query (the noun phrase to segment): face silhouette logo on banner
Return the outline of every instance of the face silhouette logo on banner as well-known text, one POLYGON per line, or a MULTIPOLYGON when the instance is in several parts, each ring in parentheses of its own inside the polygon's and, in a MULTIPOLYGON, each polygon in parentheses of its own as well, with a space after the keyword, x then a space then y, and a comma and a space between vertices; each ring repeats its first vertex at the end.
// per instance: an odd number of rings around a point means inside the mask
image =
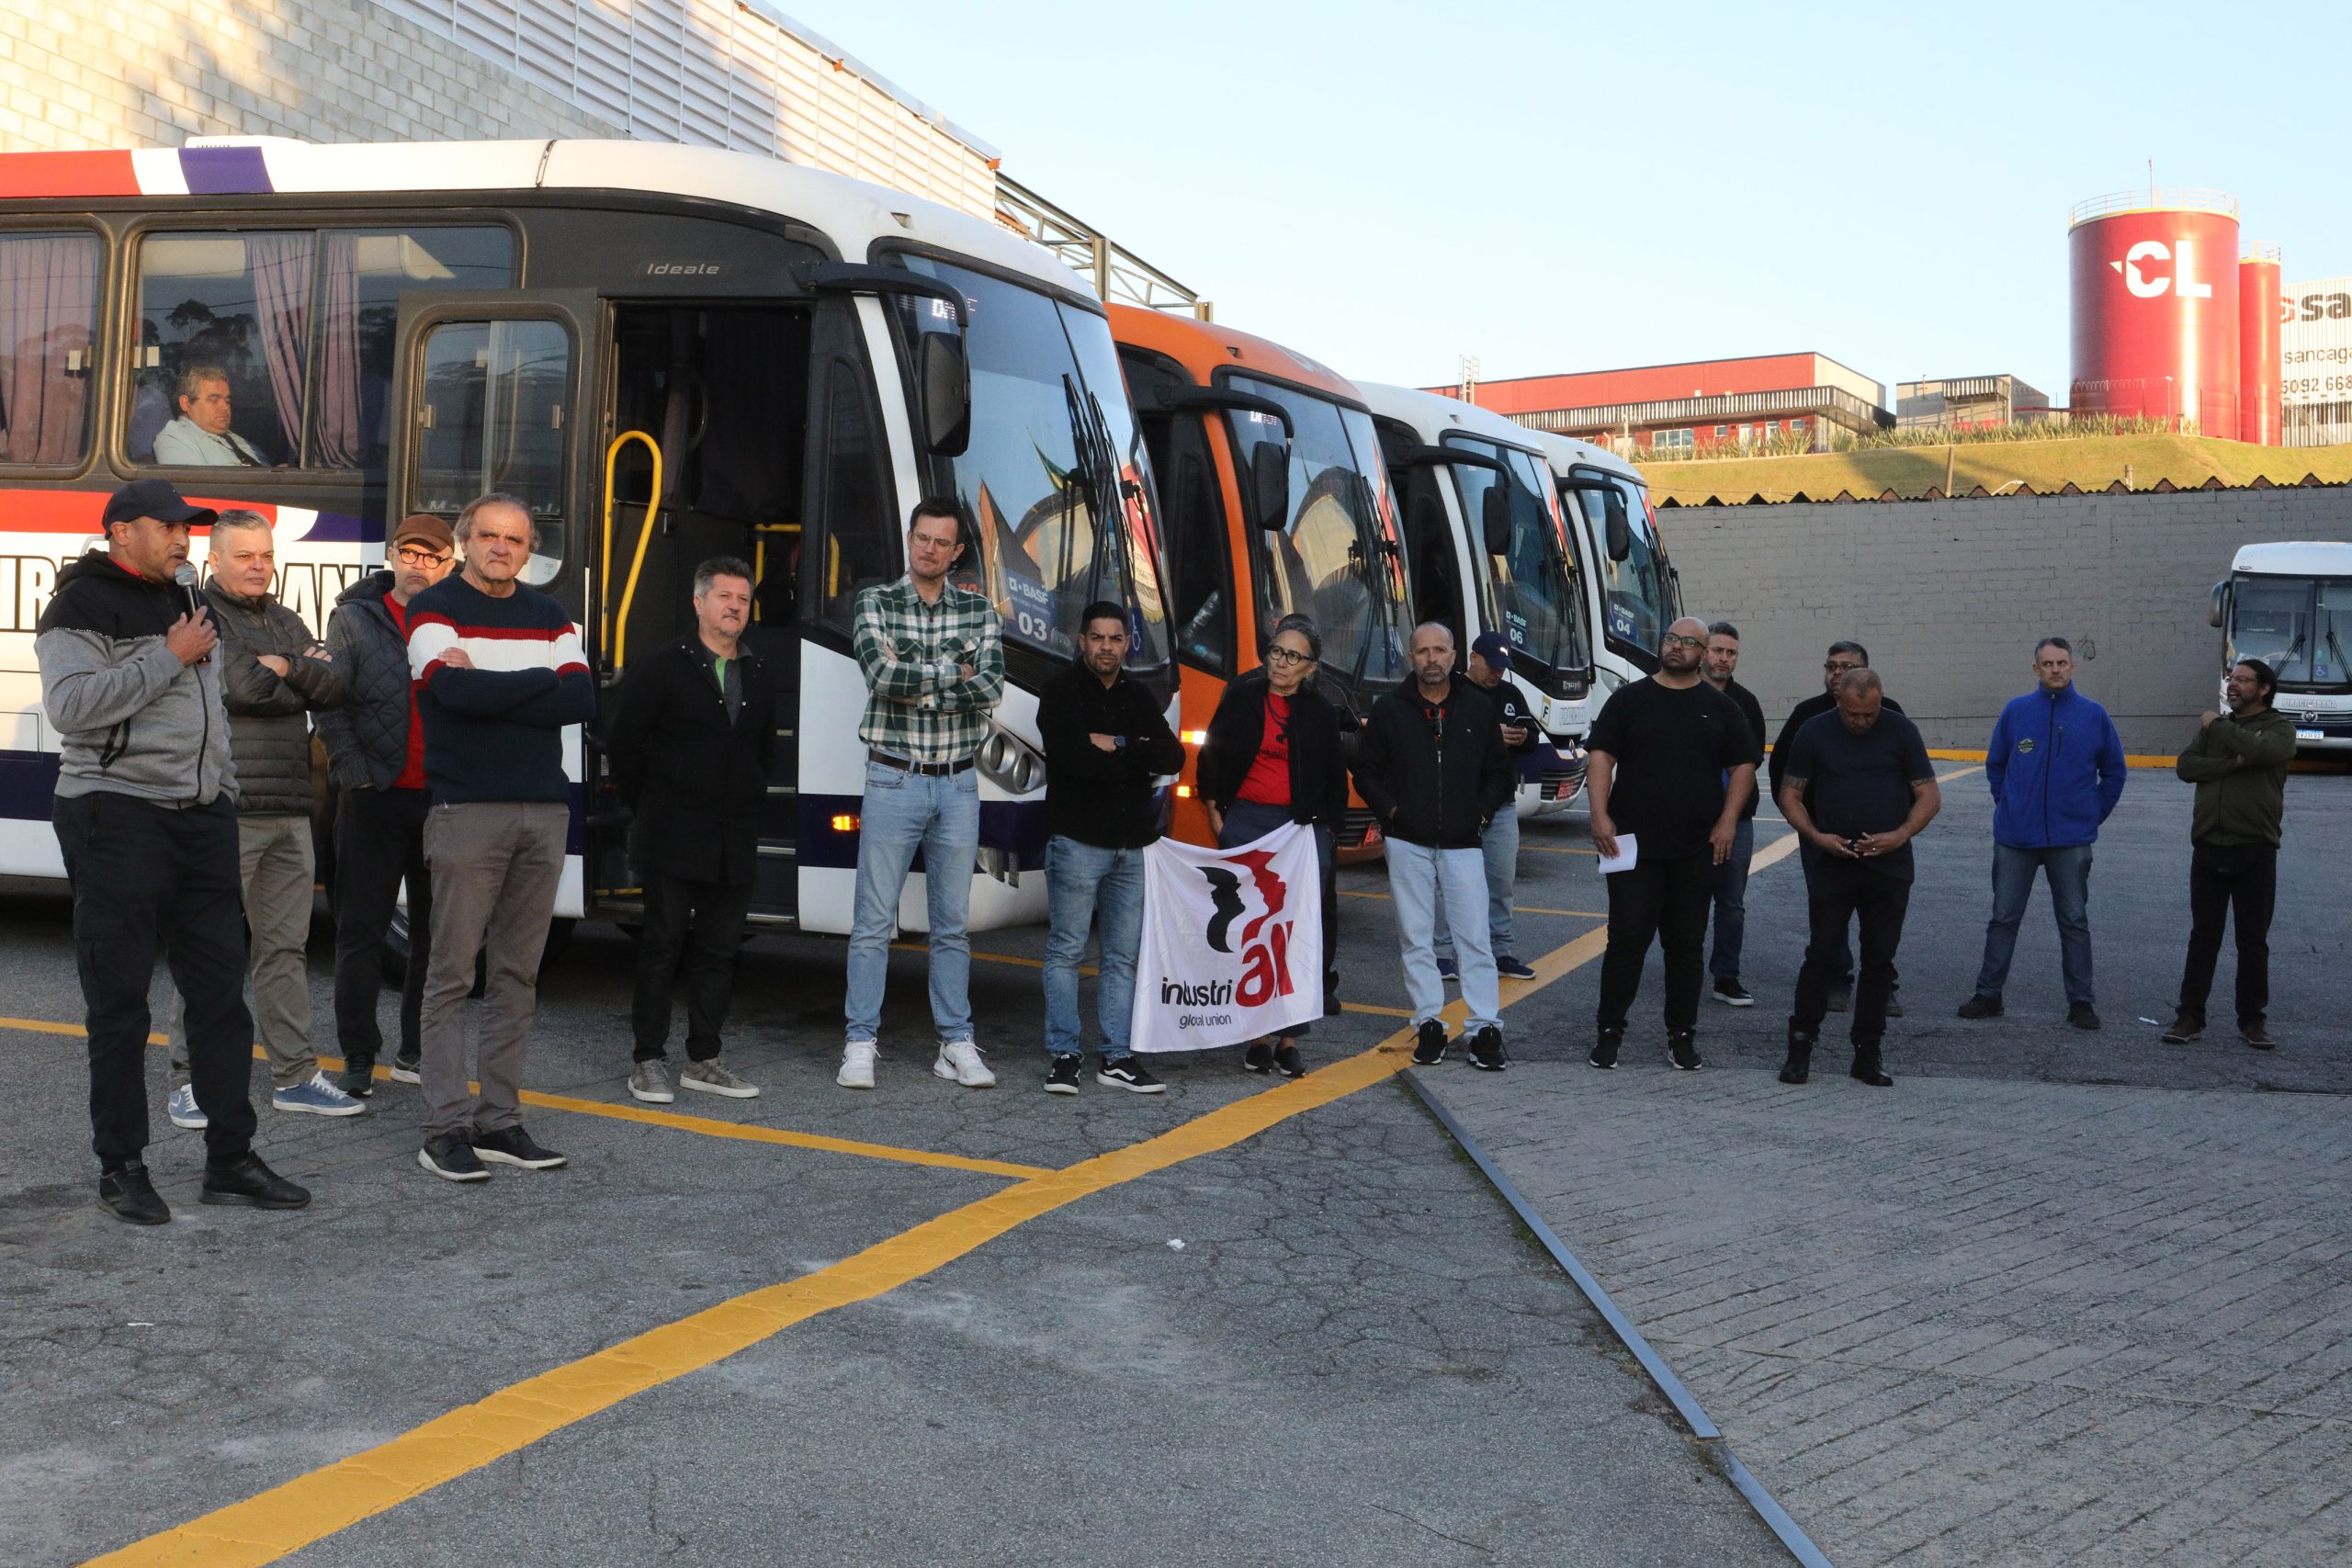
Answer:
POLYGON ((1161 840, 1146 851, 1146 900, 1131 1030, 1131 1045, 1137 1051, 1198 1050, 1254 1041, 1321 1016, 1322 938, 1315 845, 1311 830, 1291 824, 1249 844, 1221 851, 1161 840))

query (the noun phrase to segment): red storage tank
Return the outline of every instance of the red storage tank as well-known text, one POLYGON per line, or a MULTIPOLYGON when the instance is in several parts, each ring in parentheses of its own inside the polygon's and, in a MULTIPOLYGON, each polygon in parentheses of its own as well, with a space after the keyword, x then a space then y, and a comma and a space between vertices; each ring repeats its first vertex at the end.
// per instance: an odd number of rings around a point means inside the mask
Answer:
POLYGON ((2146 189, 2085 201, 2072 211, 2070 231, 2073 373, 2070 403, 2075 412, 2153 418, 2231 438, 2238 434, 2240 359, 2237 203, 2230 195, 2207 191, 2146 189))
POLYGON ((2249 245, 2239 262, 2240 312, 2239 440, 2273 446, 2281 443, 2281 255, 2277 245, 2249 245))

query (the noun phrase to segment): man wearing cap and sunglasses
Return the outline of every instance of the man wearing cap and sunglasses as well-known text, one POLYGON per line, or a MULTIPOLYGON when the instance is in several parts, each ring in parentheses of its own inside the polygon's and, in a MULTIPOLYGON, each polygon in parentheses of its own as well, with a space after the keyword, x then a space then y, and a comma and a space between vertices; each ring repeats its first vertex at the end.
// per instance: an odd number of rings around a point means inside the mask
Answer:
POLYGON ((327 626, 327 651, 345 673, 351 698, 345 706, 322 713, 317 722, 338 796, 334 823, 336 874, 332 896, 336 929, 334 998, 337 1034, 346 1066, 336 1084, 346 1094, 366 1097, 374 1088, 373 1069, 384 1044, 378 1017, 382 945, 405 881, 410 947, 401 987, 399 1046, 390 1070, 396 1082, 419 1083, 421 1001, 430 953, 432 881, 423 845, 428 808, 424 741, 407 653, 408 604, 418 593, 446 578, 456 565, 453 530, 438 516, 420 513, 405 518, 395 530, 387 568, 366 575, 340 596, 327 626))
POLYGON ((249 1095, 253 1023, 243 996, 246 962, 234 773, 213 626, 187 567, 189 527, 211 525, 215 513, 187 503, 169 482, 151 479, 127 485, 106 502, 101 521, 107 546, 63 568, 34 641, 48 719, 62 739, 52 818, 72 890, 78 966, 85 1003, 94 1150, 100 1162, 99 1205, 129 1224, 163 1224, 172 1216, 146 1170, 149 987, 160 952, 185 1002, 193 1096, 208 1120, 201 1202, 278 1209, 301 1208, 311 1194, 277 1175, 250 1148, 257 1120, 249 1095))

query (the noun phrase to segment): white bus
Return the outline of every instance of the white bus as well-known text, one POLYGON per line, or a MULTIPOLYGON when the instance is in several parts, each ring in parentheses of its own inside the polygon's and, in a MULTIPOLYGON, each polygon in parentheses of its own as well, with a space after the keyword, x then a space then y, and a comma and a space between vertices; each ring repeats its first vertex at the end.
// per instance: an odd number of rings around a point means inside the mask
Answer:
MULTIPOLYGON (((985 585, 1003 619, 1009 687, 980 755, 981 852, 970 910, 976 929, 1043 918, 1045 822, 1035 694, 1072 660, 1076 612, 1097 596, 1128 606, 1137 673, 1175 710, 1152 482, 1102 307, 1046 253, 996 225, 877 186, 747 154, 623 141, 322 145, 226 138, 169 151, 0 154, 0 874, 62 875, 50 818, 59 740, 41 712, 32 636, 60 564, 93 546, 104 496, 131 477, 165 477, 203 505, 252 507, 275 523, 282 600, 321 628, 339 592, 383 559, 387 519, 425 511, 449 519, 475 493, 499 489, 527 499, 538 527, 530 577, 577 617, 600 685, 690 625, 689 574, 707 556, 741 555, 757 575, 752 646, 778 670, 780 734, 752 910, 755 921, 842 933, 850 926, 864 760, 856 731, 865 693, 848 639, 855 591, 901 573, 905 519, 922 495, 957 496, 977 526, 959 570, 985 585), (236 468, 169 467, 153 455, 182 377, 200 367, 230 382, 234 432, 261 460, 236 468)), ((557 915, 632 918, 641 898, 594 733, 567 735, 575 823, 557 915)), ((922 884, 910 880, 900 923, 925 927, 922 884)))
POLYGON ((1403 512, 1403 545, 1416 622, 1437 621, 1454 628, 1465 659, 1469 640, 1487 631, 1499 631, 1510 649, 1512 680, 1545 733, 1542 741, 1519 758, 1518 812, 1523 818, 1566 808, 1582 788, 1594 670, 1584 570, 1533 433, 1493 412, 1454 399, 1401 387, 1361 383, 1403 512))
POLYGON ((1668 558, 1644 479, 1633 464, 1604 449, 1572 438, 1531 430, 1529 438, 1547 455, 1580 558, 1594 564, 1585 583, 1596 627, 1594 714, 1612 691, 1657 671, 1663 630, 1682 615, 1678 577, 1668 558))
POLYGON ((2281 542, 2247 545, 2235 553, 2230 577, 2212 590, 2211 624, 2222 629, 2222 675, 2238 659, 2261 659, 2278 673, 2275 707, 2293 720, 2300 750, 2320 752, 2352 752, 2352 662, 2346 655, 2352 643, 2352 542, 2281 542))

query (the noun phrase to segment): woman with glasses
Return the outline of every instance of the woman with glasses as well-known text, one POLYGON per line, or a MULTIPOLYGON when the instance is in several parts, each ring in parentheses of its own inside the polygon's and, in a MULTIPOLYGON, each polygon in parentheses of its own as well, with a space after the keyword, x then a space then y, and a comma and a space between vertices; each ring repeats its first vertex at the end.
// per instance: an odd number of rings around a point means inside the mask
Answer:
MULTIPOLYGON (((1261 666, 1229 683, 1207 728, 1196 772, 1198 786, 1220 849, 1248 844, 1292 821, 1311 827, 1315 833, 1320 875, 1325 957, 1328 968, 1335 945, 1334 830, 1343 818, 1348 790, 1339 712, 1317 694, 1312 682, 1320 657, 1321 637, 1310 617, 1291 614, 1278 621, 1261 666)), ((1305 1070, 1296 1043, 1309 1031, 1299 1024, 1277 1039, 1254 1042, 1245 1050, 1245 1069, 1297 1078, 1305 1070)))

